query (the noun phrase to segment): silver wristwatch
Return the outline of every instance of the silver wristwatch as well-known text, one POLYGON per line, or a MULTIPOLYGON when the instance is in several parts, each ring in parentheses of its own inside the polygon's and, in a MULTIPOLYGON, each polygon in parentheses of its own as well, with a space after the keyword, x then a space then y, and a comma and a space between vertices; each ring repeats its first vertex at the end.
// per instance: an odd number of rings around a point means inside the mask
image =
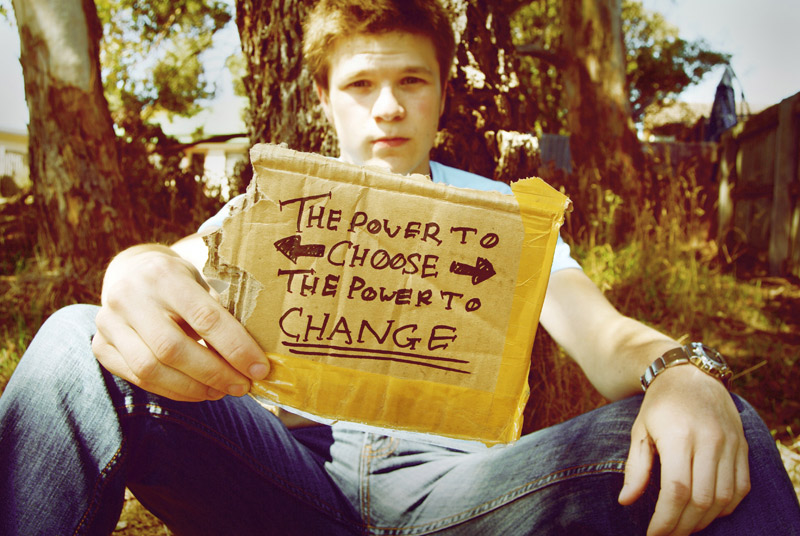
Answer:
POLYGON ((689 363, 693 364, 706 373, 720 380, 726 388, 729 388, 731 379, 733 375, 732 371, 725 360, 719 352, 699 342, 693 342, 681 347, 668 351, 654 361, 640 378, 644 392, 654 380, 656 376, 668 368, 678 365, 689 363))

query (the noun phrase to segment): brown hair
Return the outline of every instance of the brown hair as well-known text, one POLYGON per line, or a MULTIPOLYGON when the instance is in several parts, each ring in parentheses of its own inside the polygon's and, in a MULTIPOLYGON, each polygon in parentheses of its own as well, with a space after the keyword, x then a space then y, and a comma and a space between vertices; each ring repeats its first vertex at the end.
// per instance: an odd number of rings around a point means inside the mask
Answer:
POLYGON ((329 68, 328 56, 339 38, 360 34, 377 34, 398 31, 420 35, 430 38, 434 46, 438 62, 442 87, 448 78, 455 53, 455 38, 449 16, 438 0, 320 0, 310 13, 304 26, 304 36, 303 51, 305 60, 317 85, 327 92, 329 68))

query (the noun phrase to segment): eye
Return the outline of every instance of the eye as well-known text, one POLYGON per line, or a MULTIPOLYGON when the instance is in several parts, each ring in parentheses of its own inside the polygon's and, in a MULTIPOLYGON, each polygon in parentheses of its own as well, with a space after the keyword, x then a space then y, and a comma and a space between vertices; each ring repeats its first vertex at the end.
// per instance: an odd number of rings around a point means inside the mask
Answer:
POLYGON ((367 80, 357 80, 350 83, 349 83, 347 87, 356 88, 366 88, 370 87, 370 82, 367 80))
POLYGON ((421 78, 414 76, 406 76, 400 81, 404 85, 408 85, 425 84, 428 82, 427 81, 421 78))

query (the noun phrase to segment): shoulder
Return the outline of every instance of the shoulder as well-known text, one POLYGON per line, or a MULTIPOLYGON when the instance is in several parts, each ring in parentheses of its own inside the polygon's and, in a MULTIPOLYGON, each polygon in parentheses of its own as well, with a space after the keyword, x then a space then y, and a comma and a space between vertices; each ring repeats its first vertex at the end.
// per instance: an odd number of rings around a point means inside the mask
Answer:
MULTIPOLYGON (((433 182, 446 184, 459 187, 469 188, 486 191, 495 191, 506 194, 512 194, 510 186, 502 182, 494 180, 472 173, 431 161, 430 165, 433 182)), ((551 272, 555 272, 568 268, 580 268, 579 263, 572 258, 569 245, 565 243, 559 234, 556 244, 551 272)))
POLYGON ((512 193, 510 187, 506 184, 502 182, 493 180, 479 175, 441 164, 434 161, 430 161, 432 179, 434 183, 441 183, 459 187, 476 189, 486 191, 497 191, 501 193, 508 194, 512 193))

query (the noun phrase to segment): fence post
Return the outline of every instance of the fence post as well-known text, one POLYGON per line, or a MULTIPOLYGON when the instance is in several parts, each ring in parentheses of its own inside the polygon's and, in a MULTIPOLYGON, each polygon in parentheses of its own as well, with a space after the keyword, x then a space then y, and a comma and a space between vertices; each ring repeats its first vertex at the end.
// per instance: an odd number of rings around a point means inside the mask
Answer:
POLYGON ((724 245, 727 233, 733 226, 734 204, 731 194, 732 183, 735 184, 737 177, 736 163, 739 144, 732 128, 723 134, 719 142, 720 146, 719 153, 719 165, 717 173, 719 178, 718 203, 717 239, 721 247, 724 245))
POLYGON ((769 249, 768 254, 770 275, 782 275, 786 270, 786 262, 790 252, 792 208, 791 184, 795 177, 797 168, 798 150, 798 138, 794 120, 794 104, 798 96, 782 100, 779 108, 776 138, 776 145, 772 204, 769 249))

